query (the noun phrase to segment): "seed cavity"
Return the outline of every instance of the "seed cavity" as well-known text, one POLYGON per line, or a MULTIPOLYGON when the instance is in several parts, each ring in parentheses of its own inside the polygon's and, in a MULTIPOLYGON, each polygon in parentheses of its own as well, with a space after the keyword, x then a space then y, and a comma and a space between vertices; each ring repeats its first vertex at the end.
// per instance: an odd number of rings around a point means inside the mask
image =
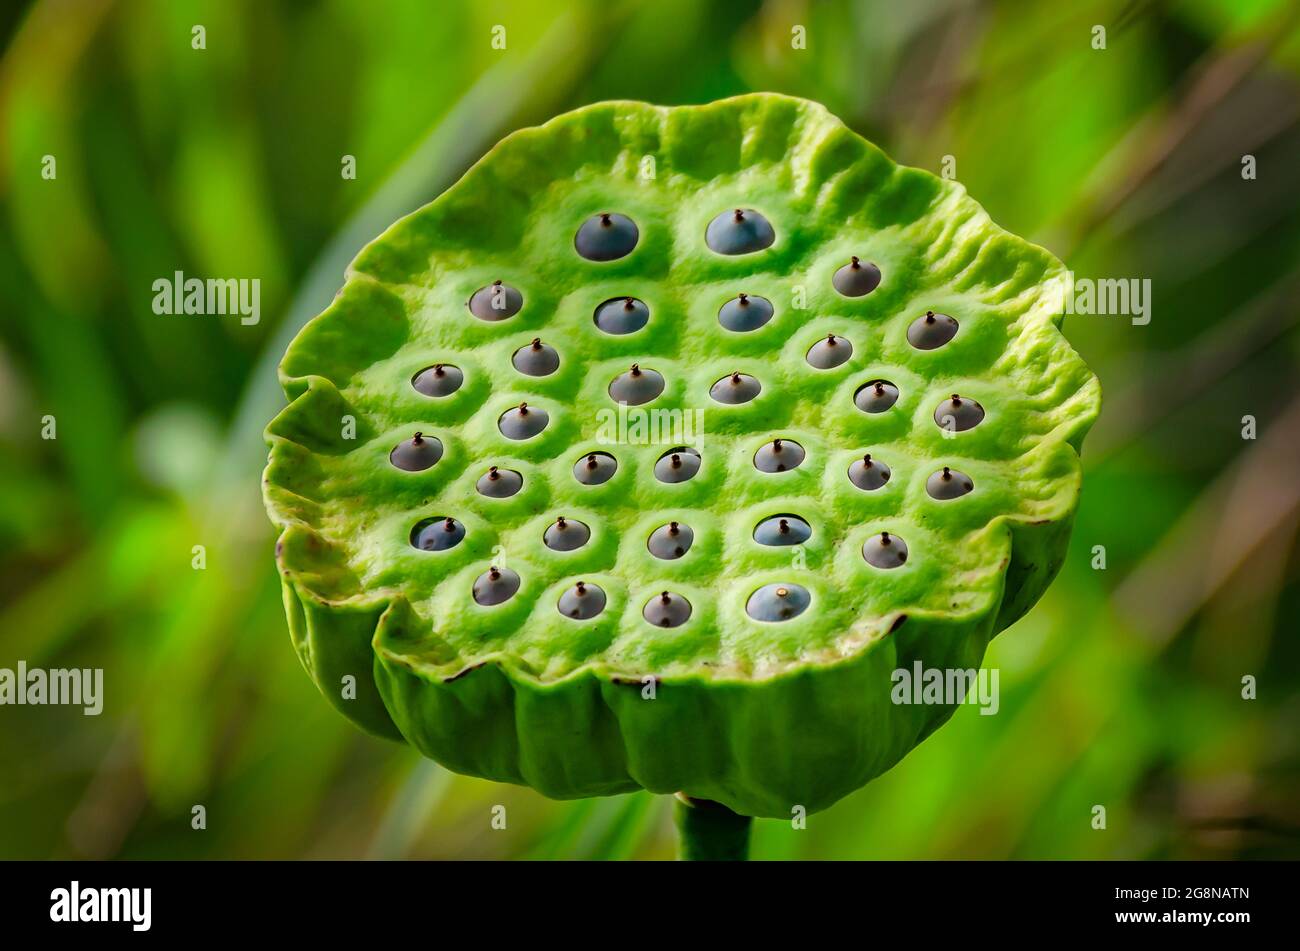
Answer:
POLYGON ((585 545, 590 538, 590 529, 585 523, 560 516, 546 529, 543 539, 546 546, 552 550, 564 552, 575 550, 585 545))
POLYGON ((420 432, 416 432, 411 439, 400 442, 390 453, 390 462, 396 468, 412 472, 425 470, 436 464, 443 456, 443 445, 437 437, 427 436, 420 432))
POLYGON ((435 552, 447 550, 456 546, 465 537, 465 528, 457 519, 447 516, 438 516, 423 519, 416 524, 410 534, 410 544, 419 550, 435 552))
POLYGON ((942 469, 931 474, 927 480, 926 487, 927 493, 936 500, 950 500, 963 496, 973 490, 973 482, 968 475, 944 465, 942 469))
POLYGON ((905 563, 908 555, 907 543, 899 536, 885 531, 869 537, 862 547, 863 558, 874 567, 887 570, 899 567, 905 563))
POLYGON ((752 593, 746 602, 746 612, 753 619, 763 622, 779 622, 789 620, 799 615, 809 606, 811 599, 809 592, 802 586, 790 583, 775 583, 762 586, 752 593))
POLYGON ((707 226, 705 238, 707 246, 716 253, 727 255, 738 255, 756 252, 771 246, 775 239, 775 232, 769 221, 760 213, 752 209, 736 209, 718 214, 707 226))
POLYGON ((483 606, 492 606, 500 604, 512 598, 520 588, 520 576, 512 569, 492 566, 475 580, 472 590, 472 595, 476 603, 483 606))
POLYGON ((595 215, 588 219, 579 227, 574 240, 575 249, 580 256, 589 260, 601 262, 614 260, 624 257, 634 249, 639 239, 639 229, 633 220, 623 214, 606 212, 595 215))
POLYGON ((724 329, 735 332, 750 332, 760 328, 770 321, 774 313, 774 307, 767 298, 742 293, 721 307, 718 314, 719 323, 724 329))
POLYGON ((526 440, 542 432, 548 424, 550 415, 543 409, 523 402, 499 416, 498 428, 505 437, 514 440, 526 440))
POLYGON ((618 467, 617 461, 611 454, 604 452, 592 452, 578 459, 573 466, 573 475, 580 484, 592 486, 603 484, 613 477, 618 467))
POLYGON ((657 461, 654 469, 656 480, 666 483, 678 483, 687 481, 695 476, 702 463, 700 455, 697 451, 688 447, 676 447, 662 454, 657 461))
POLYGON ((908 342, 916 349, 925 351, 934 350, 946 344, 954 338, 959 328, 958 322, 950 316, 927 311, 925 315, 913 321, 907 331, 908 342))
POLYGON ((457 366, 439 363, 419 371, 411 380, 412 387, 423 395, 436 398, 449 396, 460 388, 463 382, 463 373, 457 366))
POLYGON ((832 285, 839 294, 848 297, 862 297, 874 291, 880 285, 882 274, 877 264, 862 261, 854 255, 849 263, 839 268, 832 277, 832 285))
POLYGON ((530 344, 516 350, 512 357, 512 363, 516 370, 528 376, 539 377, 550 375, 558 369, 560 361, 559 353, 551 346, 542 342, 539 338, 534 338, 530 344))
POLYGON ((852 356, 853 346, 847 338, 837 337, 832 333, 825 338, 819 341, 810 348, 806 355, 807 362, 816 369, 831 369, 839 366, 846 362, 852 356))
POLYGON ((716 381, 711 387, 710 394, 713 399, 721 404, 734 405, 742 404, 752 400, 758 395, 762 387, 758 380, 752 376, 737 371, 716 381))
POLYGON ((608 392, 613 401, 633 406, 648 403, 656 398, 663 392, 665 385, 664 377, 654 369, 641 367, 634 363, 629 370, 621 374, 610 383, 608 392))
POLYGON ((894 384, 886 380, 871 380, 855 392, 854 399, 855 405, 864 412, 871 414, 883 413, 893 407, 899 398, 899 390, 894 384))
POLYGON ((940 403, 936 408, 933 415, 937 425, 949 432, 962 432, 972 429, 984 419, 986 413, 980 403, 970 398, 964 398, 957 394, 952 394, 951 398, 940 403))
POLYGON ((652 555, 663 560, 672 560, 682 557, 691 547, 694 537, 693 530, 687 525, 672 520, 667 524, 659 527, 649 536, 647 547, 652 555))
POLYGON ((889 466, 882 462, 875 459, 868 453, 858 460, 851 464, 848 470, 848 476, 853 485, 864 491, 875 491, 884 486, 889 480, 891 473, 889 466))
POLYGON ((788 439, 776 438, 757 450, 753 458, 753 464, 760 472, 775 473, 794 469, 802 463, 807 454, 799 443, 788 439))
POLYGON ((684 596, 664 590, 662 593, 651 598, 643 607, 643 617, 651 624, 657 627, 670 628, 680 626, 688 620, 692 612, 692 606, 684 596))
POLYGON ((605 592, 596 584, 579 581, 560 595, 557 605, 559 612, 565 616, 577 620, 585 620, 597 616, 604 610, 607 600, 605 592))
POLYGON ((631 297, 621 297, 608 300, 600 304, 594 312, 594 322, 601 331, 613 335, 626 335, 640 330, 647 324, 650 314, 648 306, 641 300, 631 297))
POLYGON ((508 319, 518 313, 523 304, 522 294, 515 288, 498 280, 475 291, 468 303, 469 310, 477 318, 490 322, 508 319))
POLYGON ((812 530, 809 524, 799 516, 790 514, 783 514, 769 517, 759 522, 754 529, 753 538, 757 543, 767 546, 790 546, 803 544, 810 538, 812 530))
POLYGON ((476 489, 480 495, 490 498, 508 498, 519 492, 523 483, 523 476, 518 472, 511 469, 501 469, 493 464, 476 482, 476 489))

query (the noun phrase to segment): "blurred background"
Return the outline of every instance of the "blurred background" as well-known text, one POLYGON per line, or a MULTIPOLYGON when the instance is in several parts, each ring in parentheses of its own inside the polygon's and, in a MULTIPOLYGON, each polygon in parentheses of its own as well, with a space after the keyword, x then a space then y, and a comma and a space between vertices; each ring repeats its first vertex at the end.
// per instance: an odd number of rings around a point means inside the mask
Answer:
POLYGON ((73 707, 0 707, 0 857, 670 858, 674 849, 668 798, 644 794, 572 803, 449 773, 399 746, 365 736, 332 710, 300 668, 287 633, 259 486, 263 427, 284 403, 274 368, 297 328, 328 304, 354 254, 393 220, 432 199, 505 133, 607 97, 693 104, 756 89, 816 98, 899 161, 939 172, 945 162, 1001 226, 1048 246, 1081 276, 1150 279, 1152 321, 1073 316, 1064 329, 1103 381, 1104 413, 1085 446, 1086 487, 1067 566, 1038 608, 995 641, 985 664, 1001 668, 1001 713, 986 718, 969 706, 891 772, 795 831, 780 821, 757 823, 755 858, 1063 858, 1300 857, 1300 587, 1297 576, 1300 461, 1300 7, 1285 0, 1049 3, 633 0, 292 2, 12 0, 0 16, 0 667, 105 667, 105 710, 94 718, 73 707), (261 278, 261 321, 154 315, 151 283, 174 273, 261 278), (488 810, 505 804, 509 828, 492 831, 488 810), (192 545, 207 546, 206 570, 191 568, 192 545), (193 805, 207 808, 207 830, 191 829, 193 805), (57 418, 57 440, 40 438, 44 416, 57 418), (356 180, 341 177, 342 156, 356 156, 356 180), (1093 806, 1106 807, 1106 830, 1093 829, 1093 806), (1256 678, 1257 698, 1243 700, 1243 676, 1256 678), (792 49, 793 27, 806 28, 806 49, 792 49), (492 48, 496 24, 506 26, 506 49, 492 48))

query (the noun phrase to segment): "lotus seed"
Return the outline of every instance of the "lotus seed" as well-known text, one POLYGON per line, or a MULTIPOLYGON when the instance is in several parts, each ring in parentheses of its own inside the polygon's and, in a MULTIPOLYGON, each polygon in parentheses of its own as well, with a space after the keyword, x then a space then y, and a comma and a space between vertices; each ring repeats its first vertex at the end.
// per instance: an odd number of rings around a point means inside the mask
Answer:
POLYGON ((899 397, 899 389, 889 381, 881 380, 875 380, 869 382, 857 390, 854 397, 855 405, 864 412, 871 414, 882 413, 893 407, 899 397))
POLYGON ((856 487, 865 491, 873 491, 879 489, 887 483, 891 474, 890 468, 884 463, 874 459, 869 453, 864 455, 862 459, 856 461, 849 467, 848 474, 850 480, 856 487))
POLYGON ((774 311, 773 305, 765 298, 741 293, 735 298, 724 304, 719 311, 718 320, 723 328, 735 332, 750 332, 763 326, 772 318, 774 311))
POLYGON ((443 445, 437 437, 427 436, 420 432, 416 432, 413 437, 398 444, 390 453, 390 462, 394 467, 407 471, 420 471, 430 468, 439 461, 443 453, 443 445))
POLYGON ((764 622, 779 622, 789 620, 799 615, 809 606, 811 599, 809 592, 800 585, 788 583, 764 585, 752 593, 746 602, 746 612, 753 619, 764 622))
POLYGON ((604 591, 597 585, 579 581, 563 593, 559 599, 557 606, 561 614, 577 620, 585 620, 596 616, 604 610, 607 598, 604 591))
POLYGON ((463 382, 463 373, 458 367, 440 363, 422 370, 412 378, 412 387, 425 396, 438 398, 450 395, 460 388, 463 382))
POLYGON ((802 544, 810 538, 812 529, 804 519, 794 515, 780 515, 770 517, 758 523, 753 532, 754 541, 766 546, 789 546, 802 544))
POLYGON ((692 612, 692 607, 689 601, 681 595, 665 591, 647 601, 643 611, 643 616, 650 623, 658 627, 670 628, 679 626, 688 620, 692 612))
POLYGON ((481 288, 472 295, 468 303, 469 309, 474 316, 485 321, 500 321, 513 316, 522 308, 523 300, 521 292, 497 279, 492 284, 481 288))
POLYGON ((985 410, 976 400, 961 397, 957 394, 952 394, 951 399, 942 402, 935 408, 934 421, 943 429, 953 432, 962 432, 972 429, 985 418, 985 410))
POLYGON ((755 398, 761 390, 761 385, 757 379, 747 374, 736 372, 717 381, 711 386, 710 395, 717 402, 730 405, 742 404, 755 398))
POLYGON ((602 331, 612 335, 623 335, 633 333, 643 328, 649 320, 649 307, 642 301, 632 297, 623 297, 608 300, 597 306, 594 316, 595 325, 602 331))
POLYGON ((637 364, 633 364, 629 370, 621 374, 612 381, 608 388, 608 392, 613 401, 633 406, 639 405, 652 401, 663 392, 665 384, 663 376, 655 370, 648 368, 642 368, 637 364))
POLYGON ((966 494, 973 490, 973 481, 963 473, 945 466, 940 470, 935 472, 927 479, 926 490, 931 497, 937 500, 949 500, 957 498, 966 494))
POLYGON ((869 538, 863 545, 862 552, 864 559, 874 567, 882 569, 891 569, 899 567, 907 560, 908 548, 903 538, 888 532, 882 532, 869 538))
POLYGON ((798 467, 805 458, 805 451, 800 444, 792 440, 777 438, 759 448, 753 458, 753 464, 760 472, 771 473, 782 472, 798 467))
POLYGON ((635 247, 639 238, 639 230, 636 224, 625 215, 614 213, 602 213, 585 220, 575 235, 575 247, 579 255, 589 260, 601 262, 615 260, 629 254, 635 247))
POLYGON ((497 466, 493 465, 477 480, 476 489, 480 495, 491 498, 508 498, 519 492, 522 487, 523 479, 519 472, 509 469, 501 469, 497 466))
POLYGON ((831 369, 839 366, 845 362, 851 357, 853 350, 851 342, 842 337, 837 337, 832 333, 825 338, 819 341, 810 348, 806 356, 808 363, 816 369, 831 369))
POLYGON ((519 372, 529 376, 540 377, 549 375, 558 369, 560 361, 558 352, 551 346, 542 342, 539 338, 534 338, 530 344, 515 351, 512 357, 512 364, 519 372))
POLYGON ((775 236, 772 226, 764 216, 751 209, 737 209, 717 215, 707 226, 705 239, 709 248, 718 254, 737 255, 750 253, 765 249, 773 244, 775 236))
POLYGON ((507 411, 500 416, 498 425, 502 434, 511 440, 526 440, 540 433, 548 425, 549 417, 545 410, 537 407, 531 407, 524 401, 519 406, 507 411))
POLYGON ((543 540, 547 547, 553 550, 565 552, 575 550, 586 544, 590 537, 590 529, 585 523, 560 516, 555 522, 546 529, 543 540))
POLYGON ((660 559, 671 560, 682 557, 691 547, 694 536, 693 531, 689 526, 673 521, 656 529, 649 537, 647 547, 651 554, 660 559))
POLYGON ((952 340, 958 330, 958 322, 950 316, 927 311, 925 315, 916 319, 909 327, 907 333, 908 342, 916 349, 925 351, 937 349, 952 340))
POLYGON ((443 551, 454 547, 465 537, 465 528, 459 521, 451 517, 438 516, 421 520, 413 528, 410 535, 410 542, 415 548, 425 551, 443 551))
POLYGON ((473 585, 472 596, 477 603, 483 606, 492 606, 505 602, 516 594, 520 586, 520 576, 512 569, 493 566, 477 578, 473 585))
POLYGON ((862 263, 858 257, 854 256, 849 263, 839 268, 832 277, 833 288, 844 297, 859 297, 867 295, 876 289, 881 281, 881 272, 875 263, 862 263))
POLYGON ((617 469, 617 460, 611 455, 604 452, 592 452, 581 458, 574 464, 573 473, 576 480, 581 484, 595 486, 608 481, 615 473, 617 469))
POLYGON ((696 450, 685 447, 677 447, 663 454, 657 461, 655 467, 655 475, 658 480, 665 483, 681 483, 693 478, 698 471, 702 461, 700 455, 696 450))

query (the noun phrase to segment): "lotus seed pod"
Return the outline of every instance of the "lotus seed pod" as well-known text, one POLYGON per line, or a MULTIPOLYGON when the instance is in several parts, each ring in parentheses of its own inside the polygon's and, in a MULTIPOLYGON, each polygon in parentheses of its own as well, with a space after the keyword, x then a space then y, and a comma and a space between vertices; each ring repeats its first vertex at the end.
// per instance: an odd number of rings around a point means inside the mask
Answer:
POLYGON ((774 314, 774 308, 770 301, 762 297, 742 293, 725 304, 719 309, 718 319, 721 327, 734 332, 748 332, 756 330, 768 323, 774 314))
POLYGON ((683 624, 691 617, 692 609, 690 602, 679 594, 665 591, 647 601, 643 609, 643 615, 646 621, 657 627, 672 628, 683 624))
POLYGON ((717 380, 711 388, 710 395, 717 402, 730 405, 742 404, 755 398, 761 390, 761 385, 757 379, 747 374, 736 372, 717 380))
POLYGON ((592 452, 582 457, 574 464, 573 473, 576 480, 581 484, 593 486, 603 484, 613 477, 618 467, 616 459, 608 453, 600 452, 592 452))
POLYGON ((927 479, 926 490, 931 497, 937 500, 949 500, 958 498, 967 494, 973 490, 974 486, 973 481, 963 473, 945 466, 935 472, 927 479))
POLYGON ((758 449, 753 458, 754 465, 759 471, 769 473, 784 472, 798 467, 805 459, 805 451, 799 443, 788 439, 776 438, 758 449))
POLYGON ((852 356, 853 348, 851 342, 846 338, 831 334, 819 341, 810 348, 806 356, 807 362, 816 369, 830 369, 840 366, 852 356))
POLYGON ((863 545, 862 554, 868 564, 881 569, 893 569, 902 566, 906 561, 908 553, 906 542, 900 537, 886 531, 870 537, 863 545))
POLYGON ((412 386, 423 395, 436 398, 446 397, 458 390, 463 382, 463 373, 458 367, 444 364, 437 364, 421 371, 412 378, 412 386))
POLYGON ((702 461, 699 452, 686 447, 678 447, 663 454, 657 461, 655 467, 655 476, 658 481, 666 483, 678 483, 687 481, 694 477, 699 470, 702 461))
POLYGON ((491 284, 481 288, 472 295, 468 304, 470 312, 483 321, 499 321, 507 319, 518 313, 524 304, 522 294, 515 288, 497 280, 491 284))
POLYGON ((663 376, 656 370, 634 364, 629 371, 621 374, 612 381, 608 388, 609 396, 616 402, 624 403, 630 406, 640 405, 654 400, 663 392, 665 384, 663 376))
POLYGON ((940 403, 934 411, 934 421, 943 429, 953 432, 962 432, 972 429, 984 419, 986 413, 980 403, 972 399, 953 394, 951 398, 940 403))
POLYGON ((909 327, 907 333, 908 342, 916 349, 926 351, 938 349, 951 341, 957 333, 959 325, 957 321, 950 316, 928 311, 925 315, 914 320, 909 327))
POLYGON ((398 444, 390 453, 390 461, 394 467, 407 471, 416 472, 430 468, 441 459, 443 452, 442 442, 435 437, 427 436, 420 432, 416 432, 413 437, 398 444))
POLYGON ((769 546, 789 546, 803 544, 811 537, 812 529, 806 521, 796 515, 780 515, 766 518, 755 527, 753 537, 758 544, 769 546))
POLYGON ((791 620, 804 612, 811 602, 811 596, 807 589, 797 584, 789 583, 766 584, 753 592, 746 603, 746 613, 757 622, 783 622, 791 620))
POLYGON ((472 594, 474 601, 483 606, 493 606, 506 602, 518 592, 521 581, 520 576, 512 569, 493 566, 477 578, 473 585, 472 594))
POLYGON ((578 620, 587 620, 595 617, 603 611, 607 602, 606 594, 602 588, 594 584, 579 581, 562 594, 557 604, 558 611, 566 617, 578 620))
POLYGON ((586 220, 575 234, 575 247, 579 255, 591 261, 610 261, 626 256, 635 248, 639 238, 639 231, 636 224, 627 216, 616 213, 601 213, 586 220))
POLYGON ((498 425, 501 433, 509 439, 518 440, 526 440, 536 435, 546 428, 550 417, 544 409, 530 405, 524 402, 502 414, 499 418, 498 425))
POLYGON ((674 521, 656 529, 648 539, 647 546, 651 554, 658 558, 666 560, 674 560, 683 556, 690 548, 694 539, 694 531, 687 525, 674 521))
POLYGON ((648 791, 713 802, 742 816, 790 818, 792 805, 822 811, 894 765, 952 714, 952 705, 892 703, 894 669, 979 667, 992 637, 1031 609, 1064 561, 1081 488, 1080 445, 1099 408, 1098 382, 1061 334, 1060 292, 1069 271, 1046 251, 1003 231, 959 184, 897 165, 814 103, 763 93, 695 107, 599 102, 502 141, 443 195, 382 234, 353 261, 340 294, 290 344, 279 369, 289 403, 271 423, 263 496, 280 534, 277 561, 293 645, 329 703, 370 731, 406 742, 454 772, 528 786, 557 800, 648 791), (971 432, 943 442, 930 415, 952 393, 989 411, 971 432), (418 429, 442 442, 444 457, 416 475, 397 471, 389 453, 418 429), (610 401, 615 377, 630 385, 632 365, 665 381, 651 402, 633 410, 610 401), (666 629, 645 611, 666 590, 691 606, 686 623, 666 629), (523 579, 506 600, 484 570, 508 563, 523 579), (562 357, 548 374, 531 375, 534 337, 562 357), (563 552, 548 546, 578 530, 574 518, 588 525, 586 544, 563 552), (853 341, 849 360, 821 369, 822 354, 853 341), (877 281, 868 253, 890 274, 868 297, 850 297, 877 281), (353 416, 362 439, 340 436, 341 416, 353 416), (648 156, 663 175, 629 174, 648 156), (355 678, 356 697, 340 697, 342 677, 355 678), (655 701, 642 696, 647 677, 660 684, 655 701), (887 550, 897 566, 883 570, 874 552, 887 550), (635 220, 631 244, 616 213, 635 220))
POLYGON ((876 264, 862 261, 854 255, 849 263, 839 268, 833 276, 832 283, 835 290, 844 297, 860 297, 869 294, 879 286, 882 275, 876 264))
POLYGON ((726 255, 741 255, 756 252, 770 247, 775 239, 775 232, 770 222, 762 215, 752 209, 737 209, 718 214, 707 226, 705 237, 707 246, 716 253, 726 255))
POLYGON ((643 328, 649 320, 649 308, 643 301, 630 297, 610 299, 597 306, 594 316, 595 325, 603 332, 613 335, 624 335, 633 333, 643 328))
POLYGON ((546 529, 543 539, 546 546, 552 550, 566 552, 575 550, 585 545, 590 538, 590 529, 585 523, 560 516, 546 529))
POLYGON ((515 351, 512 357, 512 365, 521 373, 529 376, 540 377, 550 375, 558 369, 560 362, 559 354, 553 347, 542 342, 540 338, 535 338, 530 344, 515 351))
POLYGON ((501 469, 493 464, 476 482, 476 490, 480 495, 490 498, 508 498, 519 492, 522 487, 523 479, 522 474, 517 471, 509 469, 501 469))
POLYGON ((423 551, 440 552, 453 548, 459 544, 465 535, 465 527, 454 517, 438 516, 424 519, 415 524, 410 534, 410 545, 423 551))
POLYGON ((899 397, 899 390, 893 383, 883 380, 873 380, 858 389, 854 395, 855 405, 862 411, 871 414, 883 413, 893 407, 899 397))
POLYGON ((871 454, 865 454, 862 458, 851 464, 848 470, 848 476, 853 485, 865 491, 874 491, 881 488, 889 481, 891 470, 885 463, 872 458, 871 454))

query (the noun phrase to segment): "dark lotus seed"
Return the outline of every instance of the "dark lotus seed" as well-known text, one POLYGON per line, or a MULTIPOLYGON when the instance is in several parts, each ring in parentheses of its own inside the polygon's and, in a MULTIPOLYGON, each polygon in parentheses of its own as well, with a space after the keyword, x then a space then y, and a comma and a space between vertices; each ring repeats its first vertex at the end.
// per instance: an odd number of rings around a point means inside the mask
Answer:
POLYGON ((518 440, 528 439, 540 433, 549 422, 549 416, 544 409, 529 406, 526 402, 507 411, 500 416, 498 423, 501 433, 509 439, 518 440))
POLYGON ((754 541, 766 546, 789 546, 802 544, 810 538, 812 529, 806 521, 796 515, 780 515, 770 517, 758 523, 753 532, 754 541))
POLYGON ((718 320, 723 328, 735 332, 748 332, 760 328, 770 320, 774 312, 773 305, 765 298, 741 293, 735 298, 724 304, 719 311, 718 320))
POLYGON ((560 613, 568 617, 579 620, 589 619, 601 613, 606 606, 606 595, 599 586, 580 581, 564 592, 559 599, 557 606, 560 613))
POLYGON ((776 238, 772 226, 764 216, 751 209, 736 209, 719 214, 708 225, 706 231, 706 242, 709 248, 718 254, 737 255, 755 252, 770 247, 776 238))
POLYGON ((630 297, 609 299, 597 307, 593 319, 600 330, 611 335, 623 335, 636 332, 645 326, 649 318, 649 308, 643 301, 630 297))
POLYGON ((689 526, 674 521, 658 528, 649 536, 647 547, 651 554, 660 559, 671 560, 682 557, 690 548, 693 542, 693 531, 689 526))
POLYGON ((678 594, 665 591, 649 600, 644 607, 643 616, 650 623, 658 627, 670 628, 679 626, 688 620, 692 612, 692 606, 686 598, 678 594))
POLYGON ((973 490, 973 481, 963 473, 945 466, 940 470, 935 472, 927 479, 926 488, 929 495, 936 500, 949 500, 957 498, 966 494, 973 490))
POLYGON ((972 429, 985 418, 985 410, 976 400, 961 397, 954 393, 951 398, 940 403, 936 408, 934 414, 935 423, 949 432, 962 432, 972 429))
POLYGON ((505 284, 498 280, 476 291, 469 300, 468 306, 473 315, 485 321, 497 321, 506 319, 518 313, 522 306, 523 300, 521 293, 513 287, 505 284))
POLYGON ((521 490, 523 480, 522 475, 517 471, 509 469, 500 469, 496 466, 492 466, 477 481, 476 488, 480 495, 491 498, 506 498, 512 496, 521 490))
POLYGON ((899 389, 889 381, 881 380, 875 380, 869 382, 858 389, 854 397, 855 404, 860 410, 871 414, 882 413, 893 407, 899 396, 899 389))
POLYGON ((786 583, 764 585, 752 593, 746 604, 746 612, 753 619, 766 622, 777 622, 789 620, 802 613, 810 605, 811 597, 808 591, 800 585, 786 583))
POLYGON ((649 368, 642 368, 637 364, 633 364, 631 369, 621 374, 612 381, 608 388, 608 393, 613 400, 632 406, 640 405, 652 401, 663 392, 665 384, 663 376, 657 371, 649 368))
POLYGON ((839 268, 833 276, 832 283, 835 290, 843 296, 850 297, 859 297, 867 295, 876 289, 881 281, 881 272, 875 263, 862 263, 858 257, 854 256, 849 263, 839 268))
POLYGON ((575 520, 569 520, 562 516, 546 529, 543 540, 547 547, 553 550, 565 552, 575 550, 586 544, 590 537, 590 529, 585 523, 575 520))
POLYGON ((792 440, 778 438, 758 449, 753 458, 754 466, 760 471, 768 473, 782 472, 798 467, 805 458, 805 451, 800 444, 792 440))
POLYGON ((655 475, 658 480, 665 483, 679 483, 691 479, 698 471, 702 461, 700 455, 696 450, 685 447, 677 447, 663 454, 657 461, 655 467, 655 475))
POLYGON ((493 566, 477 578, 472 588, 472 596, 477 603, 484 606, 492 606, 505 602, 516 594, 520 586, 520 578, 515 570, 493 566))
POLYGON ((608 261, 620 258, 630 253, 635 247, 639 238, 639 228, 628 216, 616 213, 601 213, 586 220, 580 227, 575 236, 575 248, 582 257, 595 261, 608 261))
POLYGON ((747 374, 737 372, 720 379, 713 384, 710 391, 711 397, 717 402, 730 405, 742 404, 755 398, 761 390, 761 385, 757 379, 747 374))
POLYGON ((394 467, 407 471, 420 471, 430 468, 439 461, 443 453, 443 446, 438 438, 416 432, 413 437, 398 444, 390 453, 390 462, 394 467))
POLYGON ((850 480, 856 487, 865 491, 873 491, 879 489, 887 483, 891 474, 890 468, 884 463, 877 460, 873 460, 870 454, 866 454, 862 459, 856 461, 849 467, 848 474, 850 480))
POLYGON ((526 375, 537 377, 549 375, 558 369, 560 361, 558 352, 551 346, 543 343, 539 338, 535 338, 530 344, 515 351, 512 357, 512 363, 516 370, 526 375))
POLYGON ((617 462, 612 455, 602 452, 594 452, 582 457, 574 464, 573 473, 576 480, 580 483, 586 485, 600 485, 612 478, 617 469, 617 462))
POLYGON ((927 311, 926 315, 918 318, 909 326, 907 333, 908 342, 915 348, 921 350, 934 350, 948 343, 957 334, 959 323, 950 316, 927 311))
POLYGON ((446 364, 437 364, 422 370, 412 378, 412 387, 422 394, 431 397, 445 397, 459 389, 463 382, 463 373, 458 367, 446 364))
POLYGON ((908 549, 904 540, 900 537, 887 532, 882 532, 867 539, 863 546, 862 551, 864 559, 874 567, 882 569, 891 569, 899 567, 907 560, 908 549))
POLYGON ((410 542, 415 548, 425 551, 443 551, 454 547, 465 537, 465 528, 459 521, 451 517, 438 516, 421 520, 414 527, 410 535, 410 542))
POLYGON ((837 367, 845 362, 851 357, 853 350, 851 342, 847 338, 830 335, 813 345, 807 353, 806 358, 810 365, 818 369, 829 369, 837 367))

